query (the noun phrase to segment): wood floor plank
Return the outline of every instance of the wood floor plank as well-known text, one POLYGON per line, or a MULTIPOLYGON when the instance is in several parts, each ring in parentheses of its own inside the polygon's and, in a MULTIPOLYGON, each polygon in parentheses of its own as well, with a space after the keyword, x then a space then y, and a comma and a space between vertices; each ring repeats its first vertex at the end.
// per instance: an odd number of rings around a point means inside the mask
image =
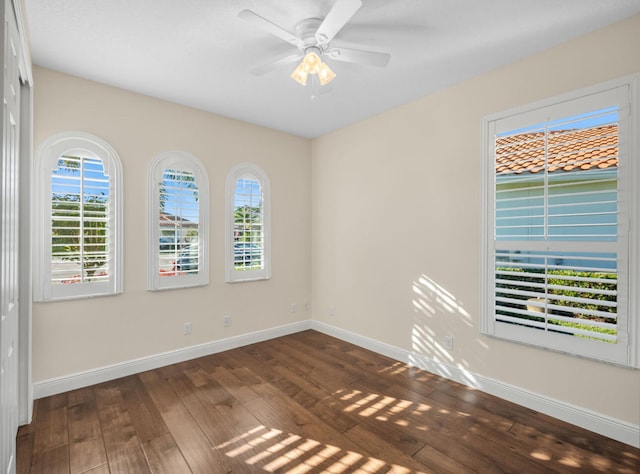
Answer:
MULTIPOLYGON (((210 402, 206 394, 201 391, 195 392, 187 377, 181 374, 168 380, 169 384, 188 411, 198 424, 207 437, 214 446, 222 444, 237 436, 241 435, 246 431, 246 427, 237 427, 232 423, 227 420, 215 409, 216 405, 210 402)), ((254 422, 249 425, 248 429, 255 428, 259 423, 254 418, 254 422)))
POLYGON ((187 474, 192 473, 190 469, 171 435, 167 434, 149 440, 143 444, 144 451, 148 460, 151 471, 155 474, 187 474))
POLYGON ((69 448, 70 470, 72 474, 85 472, 107 463, 107 459, 95 395, 92 389, 82 389, 69 392, 68 422, 69 426, 69 448))
POLYGON ((345 416, 352 418, 355 422, 391 442, 399 450, 412 455, 419 451, 429 439, 429 431, 436 431, 442 435, 449 434, 459 417, 457 413, 446 410, 442 407, 437 406, 427 397, 418 395, 381 381, 371 385, 366 379, 353 384, 347 389, 337 394, 339 402, 345 416))
POLYGON ((102 465, 106 465, 108 461, 103 440, 101 436, 93 438, 73 441, 69 446, 69 461, 71 474, 75 474, 84 473, 102 465))
MULTIPOLYGON (((261 426, 258 420, 247 412, 245 417, 237 412, 246 410, 226 395, 220 395, 221 386, 203 386, 201 391, 195 391, 188 377, 182 373, 169 378, 168 382, 205 435, 220 454, 229 453, 222 448, 227 446, 230 441, 244 436, 253 430, 261 426), (225 410, 220 409, 225 406, 225 410)), ((226 463, 233 472, 251 472, 250 466, 236 460, 234 456, 227 456, 226 463)), ((253 456, 258 454, 251 445, 245 445, 244 456, 253 456)))
POLYGON ((70 408, 80 404, 84 404, 88 402, 95 402, 95 395, 94 386, 89 386, 67 392, 67 406, 70 408))
POLYGON ((96 402, 98 406, 117 405, 122 406, 124 403, 120 387, 120 379, 106 382, 99 384, 94 387, 94 391, 96 402))
POLYGON ((245 405, 249 411, 259 419, 266 427, 275 428, 291 435, 302 438, 311 443, 337 447, 345 451, 351 451, 358 450, 358 446, 339 432, 324 423, 316 416, 293 400, 283 396, 276 388, 268 384, 264 384, 258 387, 260 399, 251 401, 245 405))
MULTIPOLYGON (((515 436, 520 441, 523 450, 528 447, 535 456, 557 466, 564 466, 563 471, 571 472, 577 469, 596 470, 603 472, 625 472, 629 474, 640 472, 640 459, 636 449, 620 447, 616 454, 611 453, 605 445, 591 450, 585 447, 581 442, 574 444, 557 437, 555 433, 547 431, 547 426, 540 428, 533 426, 526 426, 517 422, 510 430, 510 434, 515 436), (535 449, 530 448, 535 445, 535 449)), ((482 432, 487 433, 486 429, 482 427, 482 432)))
POLYGON ((100 421, 96 403, 95 400, 89 400, 84 403, 69 407, 68 412, 69 434, 69 439, 70 443, 98 438, 102 436, 100 421))
POLYGON ((322 383, 330 389, 335 383, 339 385, 348 385, 366 376, 358 368, 344 363, 344 360, 338 357, 334 354, 328 354, 321 351, 311 352, 308 346, 303 343, 293 338, 278 346, 278 349, 287 354, 297 363, 312 369, 315 377, 322 377, 322 383))
POLYGON ((212 359, 199 359, 199 363, 202 369, 208 373, 210 377, 218 382, 222 386, 237 400, 241 403, 258 397, 258 395, 239 379, 235 376, 226 368, 216 362, 212 362, 212 359))
MULTIPOLYGON (((362 425, 357 425, 345 433, 345 436, 361 447, 360 452, 365 451, 371 453, 373 458, 383 462, 390 468, 394 465, 399 465, 415 473, 430 473, 435 471, 428 469, 411 455, 398 449, 395 443, 386 437, 382 437, 377 433, 372 432, 362 425)), ((424 447, 424 445, 420 445, 418 451, 424 447)))
POLYGON ((329 358, 335 362, 345 362, 356 369, 360 372, 370 374, 376 377, 386 378, 390 381, 398 383, 406 382, 408 379, 402 371, 407 369, 406 365, 380 354, 376 354, 369 351, 337 339, 324 337, 320 334, 314 331, 304 331, 293 335, 285 340, 289 343, 296 341, 301 345, 311 348, 329 358), (396 371, 388 369, 394 366, 404 369, 396 371))
POLYGON ((98 466, 87 471, 82 474, 111 474, 109 467, 107 463, 106 462, 105 464, 98 466))
POLYGON ((39 405, 37 422, 35 430, 34 449, 34 453, 38 453, 62 446, 68 443, 67 399, 67 394, 60 394, 48 398, 42 401, 39 405))
POLYGON ((439 474, 457 474, 469 471, 469 467, 460 463, 455 459, 442 453, 436 449, 429 445, 425 445, 414 457, 417 462, 421 463, 424 469, 431 470, 439 474))
MULTIPOLYGON (((16 440, 16 472, 21 473, 28 473, 31 467, 33 455, 35 432, 33 429, 19 431, 16 440)), ((29 426, 35 426, 33 423, 29 426)))
POLYGON ((104 443, 110 468, 113 474, 118 473, 149 473, 150 471, 140 443, 128 413, 122 405, 114 404, 107 405, 98 407, 103 433, 104 443))
POLYGON ((517 422, 511 431, 519 430, 523 427, 528 427, 527 431, 530 435, 531 441, 535 443, 542 436, 549 436, 561 443, 578 446, 586 452, 600 455, 613 460, 618 459, 624 466, 640 466, 640 450, 622 444, 602 442, 602 438, 588 431, 543 414, 527 409, 527 416, 517 417, 517 422))
MULTIPOLYGON (((461 429, 459 433, 455 438, 459 444, 475 453, 483 453, 485 461, 491 466, 490 470, 494 472, 523 472, 540 473, 561 472, 564 470, 556 464, 550 464, 530 455, 530 451, 525 453, 519 448, 517 440, 512 436, 507 434, 497 437, 490 436, 485 430, 461 429)), ((476 465, 476 457, 467 463, 469 467, 476 465)))
POLYGON ((168 433, 168 430, 157 408, 149 395, 144 388, 138 376, 132 376, 121 380, 120 389, 124 405, 128 412, 137 436, 141 443, 168 433))
POLYGON ((31 466, 30 471, 31 474, 70 474, 69 465, 68 446, 63 445, 54 448, 39 452, 34 455, 31 466))
POLYGON ((158 409, 164 421, 191 470, 195 473, 209 474, 214 466, 218 469, 221 474, 232 472, 225 457, 215 448, 206 436, 166 380, 162 379, 157 371, 149 371, 139 375, 142 382, 158 409))
POLYGON ((152 472, 225 474, 267 472, 290 473, 472 473, 638 473, 640 450, 522 407, 314 331, 303 332, 172 365, 35 401, 33 423, 20 428, 17 438, 17 473, 24 474, 31 472, 101 474, 152 472))

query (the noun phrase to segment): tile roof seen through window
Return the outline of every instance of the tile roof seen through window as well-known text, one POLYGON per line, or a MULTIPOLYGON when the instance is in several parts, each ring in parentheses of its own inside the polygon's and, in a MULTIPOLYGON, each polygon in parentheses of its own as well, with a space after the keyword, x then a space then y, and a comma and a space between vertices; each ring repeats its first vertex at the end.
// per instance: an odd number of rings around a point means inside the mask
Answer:
MULTIPOLYGON (((618 161, 618 125, 607 125, 593 128, 552 131, 548 133, 547 155, 548 165, 548 172, 565 172, 583 170, 603 169, 617 167, 618 161)), ((496 174, 506 174, 537 173, 543 171, 545 166, 545 136, 543 132, 519 134, 496 138, 496 174)))
POLYGON ((160 226, 169 227, 197 227, 198 224, 182 217, 166 213, 160 213, 160 226))

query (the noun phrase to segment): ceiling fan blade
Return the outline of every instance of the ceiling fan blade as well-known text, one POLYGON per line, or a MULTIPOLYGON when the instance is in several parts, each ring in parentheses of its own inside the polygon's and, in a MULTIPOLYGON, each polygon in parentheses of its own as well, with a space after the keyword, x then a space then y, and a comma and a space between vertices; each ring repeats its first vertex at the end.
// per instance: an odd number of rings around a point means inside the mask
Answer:
POLYGON ((276 69, 281 66, 298 62, 302 59, 300 54, 296 54, 294 55, 290 55, 271 62, 253 67, 249 72, 254 75, 263 75, 272 71, 276 69))
POLYGON ((382 40, 393 39, 411 40, 415 41, 426 37, 428 30, 427 26, 403 23, 402 24, 384 23, 378 23, 374 24, 351 21, 342 33, 347 34, 348 27, 348 41, 358 44, 371 40, 375 40, 382 39, 382 40))
POLYGON ((241 19, 254 24, 265 31, 280 38, 281 39, 299 48, 304 48, 304 44, 299 38, 272 22, 250 10, 243 10, 238 15, 241 19))
POLYGON ((339 61, 351 62, 378 67, 385 67, 388 63, 390 59, 390 54, 386 53, 346 48, 333 48, 325 52, 326 55, 332 59, 339 61))
POLYGON ((333 7, 329 12, 321 24, 316 32, 315 37, 318 42, 325 45, 329 43, 338 32, 361 7, 363 2, 360 0, 337 0, 333 7))

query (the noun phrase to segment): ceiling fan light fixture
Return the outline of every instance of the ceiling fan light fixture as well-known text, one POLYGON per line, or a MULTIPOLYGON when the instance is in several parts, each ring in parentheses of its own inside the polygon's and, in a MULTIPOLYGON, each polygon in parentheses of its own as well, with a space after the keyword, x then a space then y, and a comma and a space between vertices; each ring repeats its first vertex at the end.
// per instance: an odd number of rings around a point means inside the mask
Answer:
POLYGON ((330 68, 326 63, 322 63, 318 71, 318 77, 321 85, 326 85, 334 79, 336 75, 330 68))
POLYGON ((304 66, 305 64, 305 69, 309 72, 313 73, 317 73, 322 62, 319 56, 314 52, 310 52, 305 55, 303 62, 304 66))
POLYGON ((293 72, 290 77, 300 84, 306 86, 308 76, 309 72, 305 69, 305 65, 302 61, 296 68, 293 72))
POLYGON ((307 53, 301 63, 296 68, 291 75, 294 80, 304 86, 306 85, 308 76, 310 74, 317 74, 321 85, 327 84, 333 80, 336 75, 327 64, 322 62, 319 55, 316 52, 312 51, 307 53))

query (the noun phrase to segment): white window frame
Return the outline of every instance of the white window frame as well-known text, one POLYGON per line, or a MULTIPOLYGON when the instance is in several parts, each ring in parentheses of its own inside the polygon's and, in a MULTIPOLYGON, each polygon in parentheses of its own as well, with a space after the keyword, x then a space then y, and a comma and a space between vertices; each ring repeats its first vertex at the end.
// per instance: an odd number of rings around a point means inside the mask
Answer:
POLYGON ((640 75, 633 75, 484 117, 482 121, 483 150, 482 165, 480 300, 481 305, 480 332, 490 336, 627 367, 640 367, 640 296, 637 290, 640 286, 640 151, 639 115, 640 105, 639 92, 640 75), (606 107, 619 105, 619 131, 618 202, 624 210, 623 217, 618 223, 619 242, 628 242, 628 246, 618 246, 618 268, 624 269, 618 276, 618 303, 622 305, 622 316, 618 324, 618 342, 613 344, 535 330, 529 327, 496 322, 494 297, 495 293, 495 185, 496 181, 495 162, 495 138, 498 133, 606 107))
POLYGON ((122 167, 121 162, 115 150, 106 142, 100 138, 84 132, 74 131, 57 133, 45 140, 37 150, 34 162, 34 175, 36 182, 34 186, 34 269, 33 273, 34 289, 33 294, 34 300, 40 302, 111 295, 123 292, 123 248, 122 167), (65 154, 76 154, 100 159, 103 163, 105 175, 109 176, 109 262, 110 276, 108 281, 96 282, 85 282, 63 285, 52 285, 51 222, 51 188, 52 173, 58 166, 58 159, 65 154))
POLYGON ((209 283, 209 181, 207 171, 198 158, 184 151, 167 151, 157 156, 150 165, 148 171, 148 218, 147 233, 148 237, 147 248, 147 290, 152 291, 204 286, 209 283), (160 213, 160 184, 166 169, 185 171, 193 173, 198 190, 198 272, 194 274, 178 274, 160 277, 160 263, 159 244, 161 235, 158 217, 160 213))
POLYGON ((225 253, 225 276, 228 283, 271 279, 271 192, 269 179, 263 169, 253 163, 241 163, 231 169, 226 178, 225 192, 226 198, 225 253), (260 185, 262 195, 263 217, 263 269, 236 271, 234 263, 234 205, 236 184, 239 179, 251 179, 257 181, 260 185))

